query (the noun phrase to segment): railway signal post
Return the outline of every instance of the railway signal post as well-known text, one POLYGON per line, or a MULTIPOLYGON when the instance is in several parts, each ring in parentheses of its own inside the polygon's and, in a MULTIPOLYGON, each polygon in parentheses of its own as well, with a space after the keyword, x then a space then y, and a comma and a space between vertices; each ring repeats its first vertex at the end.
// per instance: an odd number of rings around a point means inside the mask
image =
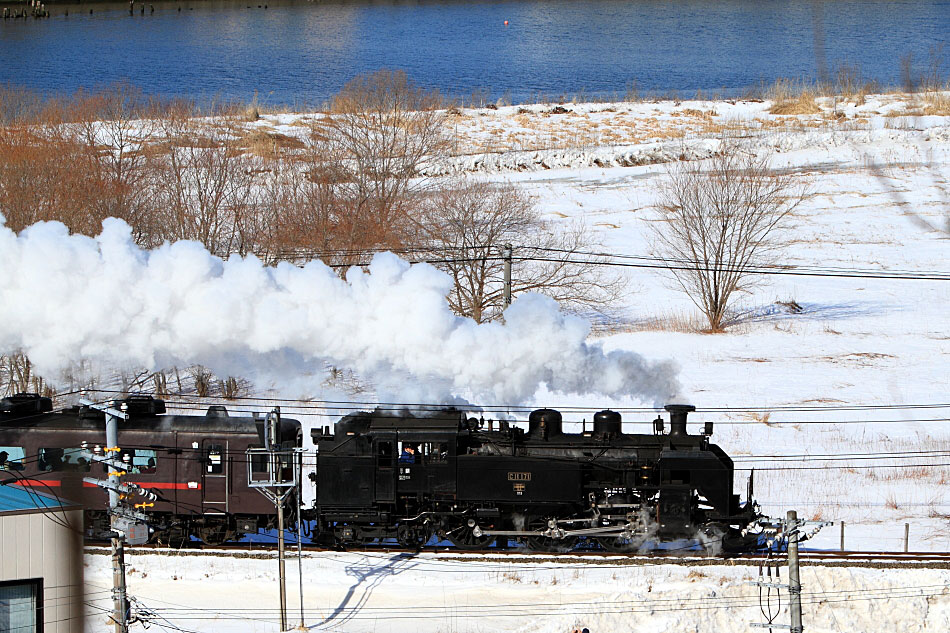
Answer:
POLYGON ((285 565, 285 538, 284 503, 297 487, 297 479, 296 452, 292 449, 282 451, 280 428, 280 409, 276 408, 266 415, 264 423, 264 448, 252 448, 247 450, 248 464, 248 487, 256 489, 274 503, 277 513, 280 608, 280 631, 287 630, 286 580, 285 565))

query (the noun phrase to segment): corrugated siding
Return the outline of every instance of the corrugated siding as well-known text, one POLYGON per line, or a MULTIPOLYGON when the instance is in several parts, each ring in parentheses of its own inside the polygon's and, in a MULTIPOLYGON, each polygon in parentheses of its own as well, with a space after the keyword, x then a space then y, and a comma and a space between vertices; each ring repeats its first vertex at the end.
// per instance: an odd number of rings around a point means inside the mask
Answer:
MULTIPOLYGON (((65 518, 77 531, 70 530, 56 523, 45 513, 0 515, 0 580, 19 580, 42 578, 44 591, 44 624, 46 633, 73 633, 82 630, 84 589, 82 575, 82 513, 78 510, 65 511, 65 518)), ((56 512, 57 520, 64 520, 63 512, 56 512)))

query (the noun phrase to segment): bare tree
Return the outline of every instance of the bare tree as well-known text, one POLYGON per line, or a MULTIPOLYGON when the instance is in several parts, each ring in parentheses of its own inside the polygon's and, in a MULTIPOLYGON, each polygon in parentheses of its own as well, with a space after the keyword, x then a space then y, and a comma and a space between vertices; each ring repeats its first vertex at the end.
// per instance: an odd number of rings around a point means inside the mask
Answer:
POLYGON ((132 226, 137 242, 148 245, 153 231, 153 198, 149 180, 148 144, 156 128, 155 119, 142 116, 146 111, 146 103, 140 89, 126 84, 116 84, 90 99, 91 103, 77 113, 80 117, 76 124, 68 127, 75 142, 85 149, 88 171, 86 178, 95 193, 87 197, 91 215, 97 218, 114 217, 126 220, 132 226))
POLYGON ((153 234, 159 241, 186 239, 199 241, 213 254, 224 256, 233 253, 245 254, 254 250, 253 231, 243 230, 244 224, 255 219, 251 216, 257 212, 255 176, 260 169, 259 160, 242 152, 239 146, 239 134, 236 123, 227 119, 207 123, 187 116, 173 115, 161 120, 162 134, 167 141, 165 152, 151 152, 158 219, 153 234))
POLYGON ((426 158, 442 151, 447 145, 445 104, 438 92, 423 90, 410 81, 403 71, 381 71, 351 80, 333 100, 330 115, 314 123, 311 143, 319 152, 320 160, 310 163, 311 182, 332 183, 332 202, 335 209, 334 231, 339 243, 347 247, 366 248, 397 245, 407 229, 409 213, 426 182, 418 176, 418 168, 426 158))
POLYGON ((512 243, 516 254, 512 266, 512 293, 537 292, 550 296, 566 307, 573 309, 603 309, 617 300, 626 285, 623 277, 598 265, 599 259, 585 252, 596 245, 583 225, 572 225, 564 231, 544 222, 530 197, 512 185, 500 186, 471 181, 462 181, 428 196, 417 219, 420 243, 425 245, 427 257, 453 277, 454 287, 448 298, 451 307, 456 313, 484 322, 498 318, 504 309, 503 251, 505 244, 512 243))
POLYGON ((658 205, 663 220, 654 227, 654 253, 664 258, 674 279, 705 316, 711 331, 722 331, 730 301, 736 291, 748 286, 753 279, 753 268, 772 262, 784 245, 779 232, 789 215, 804 199, 807 188, 790 173, 771 170, 769 154, 758 156, 725 143, 718 154, 707 161, 678 164, 670 169, 658 205))
POLYGON ((33 366, 29 358, 21 352, 15 352, 7 355, 0 355, 0 396, 12 395, 24 392, 33 392, 48 396, 54 395, 55 391, 42 376, 36 375, 33 371, 33 366))

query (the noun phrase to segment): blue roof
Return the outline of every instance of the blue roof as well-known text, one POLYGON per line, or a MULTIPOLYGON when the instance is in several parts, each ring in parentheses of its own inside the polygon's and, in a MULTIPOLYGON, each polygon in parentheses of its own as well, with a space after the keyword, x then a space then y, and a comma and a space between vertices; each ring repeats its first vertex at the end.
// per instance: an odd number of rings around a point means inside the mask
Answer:
POLYGON ((73 504, 33 490, 16 485, 0 485, 0 513, 16 513, 50 509, 55 510, 66 507, 72 507, 73 504))

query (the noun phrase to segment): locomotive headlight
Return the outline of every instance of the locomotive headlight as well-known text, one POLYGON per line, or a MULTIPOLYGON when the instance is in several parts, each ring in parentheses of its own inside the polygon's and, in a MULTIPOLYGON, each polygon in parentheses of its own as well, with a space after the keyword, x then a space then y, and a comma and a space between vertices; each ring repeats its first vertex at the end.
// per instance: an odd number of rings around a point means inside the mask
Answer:
POLYGON ((709 436, 713 435, 713 422, 709 421, 707 421, 704 425, 704 435, 709 436))

